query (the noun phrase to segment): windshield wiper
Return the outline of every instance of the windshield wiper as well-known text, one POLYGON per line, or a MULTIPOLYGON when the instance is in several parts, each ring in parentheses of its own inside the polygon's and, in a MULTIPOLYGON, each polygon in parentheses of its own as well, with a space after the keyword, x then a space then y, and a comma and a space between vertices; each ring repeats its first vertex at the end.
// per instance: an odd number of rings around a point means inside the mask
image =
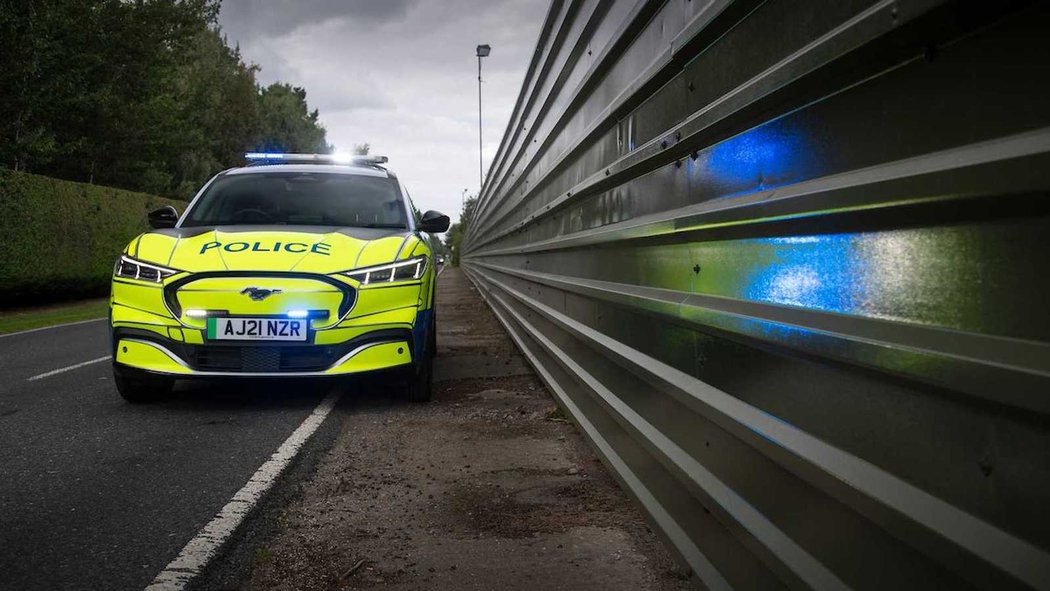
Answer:
POLYGON ((349 227, 371 228, 386 229, 406 229, 405 224, 383 223, 370 223, 366 224, 356 224, 349 227))

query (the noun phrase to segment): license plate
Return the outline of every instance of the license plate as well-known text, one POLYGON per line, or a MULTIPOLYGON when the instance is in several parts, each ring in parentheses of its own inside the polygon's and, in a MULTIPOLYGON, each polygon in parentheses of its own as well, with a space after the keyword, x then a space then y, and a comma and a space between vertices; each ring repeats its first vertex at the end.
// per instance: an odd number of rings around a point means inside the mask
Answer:
POLYGON ((207 339, 212 340, 258 340, 281 341, 305 341, 307 337, 306 320, 290 319, 255 318, 221 318, 213 317, 207 319, 207 339))

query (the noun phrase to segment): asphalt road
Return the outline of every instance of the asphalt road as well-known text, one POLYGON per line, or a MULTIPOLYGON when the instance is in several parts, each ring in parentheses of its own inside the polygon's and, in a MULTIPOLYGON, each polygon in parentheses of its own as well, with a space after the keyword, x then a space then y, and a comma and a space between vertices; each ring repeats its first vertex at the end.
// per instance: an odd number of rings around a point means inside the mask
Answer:
MULTIPOLYGON (((149 405, 128 405, 115 393, 109 360, 95 361, 108 354, 106 321, 100 321, 0 337, 0 589, 143 589, 247 481, 320 402, 327 388, 275 380, 236 384, 219 382, 182 385, 170 401, 149 405), (49 373, 85 362, 93 362, 61 373, 49 373)), ((317 449, 326 444, 321 431, 310 445, 317 449)))

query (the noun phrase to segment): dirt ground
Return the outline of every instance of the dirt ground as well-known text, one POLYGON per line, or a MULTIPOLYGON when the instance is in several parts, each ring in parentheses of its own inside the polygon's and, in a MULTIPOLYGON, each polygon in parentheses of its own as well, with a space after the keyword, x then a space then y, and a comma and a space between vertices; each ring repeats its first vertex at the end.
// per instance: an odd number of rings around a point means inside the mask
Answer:
POLYGON ((279 517, 277 533, 256 551, 252 570, 241 584, 241 589, 598 589, 663 590, 692 588, 683 573, 571 424, 563 419, 548 392, 523 361, 497 321, 458 269, 448 268, 439 279, 438 307, 439 329, 435 400, 423 406, 392 402, 387 395, 366 392, 350 398, 336 442, 279 517))

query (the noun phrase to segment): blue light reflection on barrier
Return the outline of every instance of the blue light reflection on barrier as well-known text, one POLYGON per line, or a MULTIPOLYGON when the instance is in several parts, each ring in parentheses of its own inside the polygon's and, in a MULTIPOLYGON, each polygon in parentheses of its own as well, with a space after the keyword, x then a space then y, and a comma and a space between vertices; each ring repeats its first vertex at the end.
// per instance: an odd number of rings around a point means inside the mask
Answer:
POLYGON ((858 297, 863 297, 863 286, 851 279, 865 276, 864 262, 856 256, 853 233, 830 235, 806 236, 760 239, 751 242, 763 242, 774 246, 773 252, 774 260, 760 269, 748 282, 746 297, 754 300, 821 310, 847 313, 856 312, 858 297))
MULTIPOLYGON (((752 275, 746 283, 745 296, 753 300, 837 312, 854 312, 859 299, 864 300, 863 287, 851 281, 865 265, 864 257, 859 255, 854 234, 839 234, 756 239, 747 241, 773 258, 752 275)), ((697 161, 698 183, 718 198, 732 197, 800 182, 819 175, 820 166, 805 134, 780 120, 776 120, 734 136, 703 151, 697 161)))
POLYGON ((717 197, 728 197, 769 189, 811 178, 817 167, 803 134, 778 121, 774 121, 725 140, 701 152, 697 162, 691 164, 692 173, 698 175, 700 185, 713 184, 711 188, 717 197))

